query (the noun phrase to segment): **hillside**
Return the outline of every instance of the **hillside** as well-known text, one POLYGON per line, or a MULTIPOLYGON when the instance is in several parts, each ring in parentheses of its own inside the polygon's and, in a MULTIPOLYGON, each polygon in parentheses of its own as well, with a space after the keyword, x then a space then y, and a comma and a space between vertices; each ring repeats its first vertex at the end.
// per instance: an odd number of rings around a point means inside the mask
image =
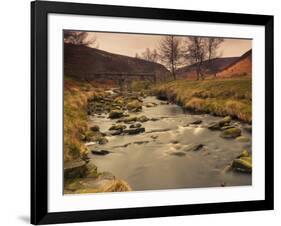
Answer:
MULTIPOLYGON (((214 70, 210 71, 207 70, 208 66, 208 61, 204 61, 202 64, 202 67, 204 71, 208 71, 209 74, 212 74, 216 72, 221 71, 228 67, 230 65, 231 65, 239 59, 239 57, 226 57, 224 58, 218 58, 211 60, 211 64, 213 65, 213 69, 214 70)), ((196 79, 196 76, 195 65, 189 65, 178 69, 177 72, 177 76, 181 78, 194 79, 196 79)))
POLYGON ((161 80, 169 76, 169 72, 163 65, 131 57, 115 54, 104 51, 98 49, 70 44, 64 43, 64 74, 68 76, 81 79, 81 78, 92 79, 93 74, 98 73, 114 73, 118 72, 133 73, 156 73, 157 79, 161 80))
POLYGON ((217 74, 217 77, 224 78, 235 77, 248 75, 251 76, 252 74, 252 50, 249 50, 244 54, 237 60, 231 64, 222 71, 217 74))

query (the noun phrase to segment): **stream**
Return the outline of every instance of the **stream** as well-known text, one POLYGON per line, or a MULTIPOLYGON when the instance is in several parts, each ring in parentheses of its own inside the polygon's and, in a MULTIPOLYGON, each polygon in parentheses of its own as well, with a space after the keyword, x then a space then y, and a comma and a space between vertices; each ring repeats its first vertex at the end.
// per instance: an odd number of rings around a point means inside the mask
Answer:
MULTIPOLYGON (((241 128, 243 136, 250 138, 249 142, 240 142, 234 139, 224 139, 219 136, 222 131, 213 131, 206 128, 210 123, 220 121, 222 117, 217 117, 207 114, 193 114, 183 111, 181 107, 175 104, 165 104, 152 95, 143 99, 144 104, 152 102, 158 104, 153 107, 147 107, 143 106, 142 112, 129 114, 139 116, 144 115, 149 118, 155 118, 159 120, 143 122, 142 125, 146 132, 135 135, 128 135, 106 136, 109 142, 103 145, 93 145, 89 146, 90 150, 97 148, 104 150, 108 150, 110 153, 106 155, 99 155, 89 154, 90 160, 97 166, 99 171, 112 173, 115 177, 127 181, 133 190, 141 190, 191 188, 207 187, 251 185, 251 174, 240 173, 235 171, 225 172, 225 167, 231 163, 245 148, 251 151, 251 134, 244 129, 245 124, 238 121, 234 121, 236 127, 241 128), (203 146, 200 150, 185 152, 181 150, 196 144, 202 144, 203 146), (202 124, 192 125, 187 125, 197 120, 202 120, 202 124)), ((98 125, 102 132, 108 131, 112 124, 116 123, 117 119, 109 119, 105 113, 99 117, 90 117, 90 125, 98 125)))

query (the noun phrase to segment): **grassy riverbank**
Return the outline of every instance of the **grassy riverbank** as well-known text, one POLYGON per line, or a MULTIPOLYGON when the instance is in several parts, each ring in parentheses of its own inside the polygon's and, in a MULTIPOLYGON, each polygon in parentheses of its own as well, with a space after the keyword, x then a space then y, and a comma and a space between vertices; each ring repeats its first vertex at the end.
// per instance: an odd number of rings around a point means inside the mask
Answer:
POLYGON ((204 112, 222 116, 229 115, 243 121, 248 122, 252 122, 252 85, 251 78, 245 77, 246 78, 226 79, 216 79, 200 81, 180 80, 170 82, 156 86, 155 91, 156 95, 160 98, 167 98, 172 101, 176 102, 185 108, 188 109, 199 112, 204 112))
POLYGON ((88 130, 87 121, 87 99, 93 95, 93 91, 89 91, 89 84, 82 83, 71 79, 66 77, 64 81, 64 160, 65 162, 83 158, 83 157, 87 152, 87 150, 83 143, 83 134, 86 134, 88 130))

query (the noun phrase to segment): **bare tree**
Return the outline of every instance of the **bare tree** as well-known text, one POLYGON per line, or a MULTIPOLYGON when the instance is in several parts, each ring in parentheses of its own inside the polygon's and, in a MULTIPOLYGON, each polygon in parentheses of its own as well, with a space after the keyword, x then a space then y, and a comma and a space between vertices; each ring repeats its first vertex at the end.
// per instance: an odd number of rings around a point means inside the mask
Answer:
POLYGON ((66 43, 70 43, 76 45, 80 45, 89 46, 97 48, 98 46, 97 40, 96 36, 95 36, 91 34, 90 36, 88 32, 68 31, 64 31, 64 42, 66 43))
POLYGON ((157 62, 158 60, 158 54, 156 49, 155 49, 151 51, 150 48, 146 48, 146 50, 141 54, 141 58, 145 60, 153 62, 157 62))
POLYGON ((152 53, 152 57, 151 55, 152 59, 153 62, 158 62, 159 58, 159 55, 156 49, 154 49, 152 53))
POLYGON ((202 64, 204 60, 205 60, 207 55, 206 46, 206 38, 194 36, 189 36, 191 37, 187 37, 186 44, 187 46, 185 56, 191 65, 194 65, 196 69, 196 72, 197 80, 199 80, 201 76, 202 81, 204 79, 204 75, 202 69, 202 64))
POLYGON ((218 50, 218 49, 220 45, 224 40, 223 38, 209 37, 207 39, 207 46, 208 68, 209 72, 214 73, 214 77, 216 77, 216 72, 217 74, 216 68, 214 66, 214 62, 215 61, 211 60, 219 57, 218 50))
POLYGON ((174 79, 176 79, 176 71, 178 68, 182 63, 182 56, 181 41, 180 39, 171 35, 172 36, 166 36, 160 41, 159 48, 159 58, 167 67, 171 72, 174 79))
POLYGON ((224 41, 223 38, 208 37, 204 37, 192 36, 187 38, 186 42, 185 56, 187 60, 190 64, 195 66, 196 70, 196 76, 198 81, 201 77, 202 81, 205 77, 204 73, 205 73, 203 66, 203 63, 205 60, 206 64, 208 73, 216 72, 215 71, 215 67, 213 59, 214 59, 219 56, 218 55, 218 48, 220 44, 224 41))

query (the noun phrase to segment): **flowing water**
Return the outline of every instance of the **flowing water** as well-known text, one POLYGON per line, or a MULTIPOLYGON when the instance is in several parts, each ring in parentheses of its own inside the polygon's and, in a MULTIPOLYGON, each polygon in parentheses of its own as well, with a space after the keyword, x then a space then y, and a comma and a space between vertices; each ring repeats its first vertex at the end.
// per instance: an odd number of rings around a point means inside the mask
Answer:
MULTIPOLYGON (((244 174, 231 171, 227 172, 223 169, 246 148, 251 151, 251 134, 243 129, 243 124, 239 122, 234 122, 236 126, 242 129, 242 135, 250 138, 250 142, 246 143, 242 143, 233 139, 225 139, 220 137, 220 131, 212 131, 207 128, 208 124, 221 120, 221 117, 216 117, 206 114, 195 114, 185 113, 180 106, 173 104, 165 104, 153 97, 148 97, 144 99, 144 104, 150 102, 157 103, 157 106, 148 108, 144 106, 142 112, 130 114, 139 116, 144 115, 150 118, 157 118, 157 121, 148 121, 141 124, 145 127, 145 133, 141 133, 137 135, 126 135, 110 136, 106 138, 110 141, 104 145, 96 145, 90 146, 90 149, 109 150, 110 154, 102 156, 90 154, 91 161, 97 166, 100 172, 110 172, 115 176, 128 182, 133 190, 192 188, 220 186, 224 186, 251 185, 251 174, 244 174), (183 150, 196 144, 203 144, 203 148, 197 151, 191 151, 185 152, 183 150), (202 120, 202 123, 198 125, 186 125, 196 120, 202 120)), ((105 115, 98 118, 92 116, 90 124, 99 125, 101 131, 105 133, 116 120, 109 119, 105 115)))

